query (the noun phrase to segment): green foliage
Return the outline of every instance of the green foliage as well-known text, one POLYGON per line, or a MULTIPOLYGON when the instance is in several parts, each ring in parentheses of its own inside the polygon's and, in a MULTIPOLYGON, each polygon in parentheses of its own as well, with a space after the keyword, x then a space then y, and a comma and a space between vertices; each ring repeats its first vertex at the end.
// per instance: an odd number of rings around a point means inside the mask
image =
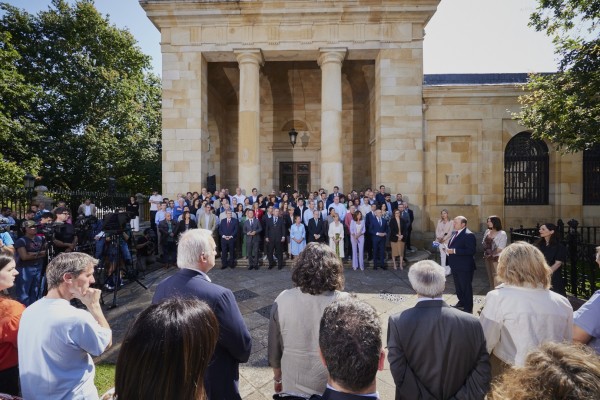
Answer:
POLYGON ((19 162, 24 159, 21 150, 25 150, 30 158, 36 156, 40 161, 36 170, 45 185, 73 189, 105 190, 108 176, 116 176, 118 190, 131 192, 146 191, 160 183, 160 107, 161 95, 159 78, 149 72, 150 58, 142 53, 130 32, 116 27, 98 12, 90 0, 82 0, 71 5, 63 0, 54 0, 48 10, 33 15, 7 4, 0 5, 5 12, 0 21, 1 31, 8 32, 17 55, 12 61, 12 67, 38 92, 27 101, 29 107, 18 116, 28 119, 34 128, 30 139, 19 148, 14 147, 15 131, 0 137, 0 147, 7 161, 19 162))
POLYGON ((531 16, 530 25, 539 31, 544 31, 553 37, 555 52, 560 60, 558 73, 550 75, 531 74, 526 90, 530 92, 519 99, 524 108, 516 116, 522 124, 533 129, 534 136, 549 140, 560 150, 566 152, 573 152, 587 149, 600 142, 600 63, 600 0, 538 0, 538 7, 531 16))
POLYGON ((116 366, 115 364, 101 363, 95 365, 96 370, 95 375, 94 382, 100 396, 110 389, 114 387, 116 366))

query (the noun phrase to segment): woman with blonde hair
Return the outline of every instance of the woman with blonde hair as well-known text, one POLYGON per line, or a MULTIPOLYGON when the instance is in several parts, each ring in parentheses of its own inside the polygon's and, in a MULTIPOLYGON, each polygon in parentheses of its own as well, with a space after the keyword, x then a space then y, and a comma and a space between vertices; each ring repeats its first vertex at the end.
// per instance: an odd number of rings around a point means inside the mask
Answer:
POLYGON ((572 335, 573 312, 569 301, 564 297, 549 290, 552 271, 546 262, 543 253, 533 245, 523 242, 516 242, 505 248, 500 255, 498 265, 498 280, 504 283, 487 294, 485 304, 480 317, 486 340, 492 368, 492 376, 498 376, 512 365, 523 366, 527 353, 547 341, 571 341, 572 335))
POLYGON ((451 272, 446 264, 447 250, 447 245, 452 235, 453 221, 449 218, 449 214, 447 209, 442 209, 440 214, 440 218, 437 223, 435 237, 436 235, 436 242, 439 243, 440 261, 441 266, 444 267, 446 275, 449 275, 451 272))
POLYGON ((600 398, 600 358, 589 349, 580 345, 561 344, 548 342, 533 351, 527 356, 524 367, 518 368, 513 368, 502 376, 492 389, 487 398, 491 400, 536 400, 559 399, 595 400, 600 398))

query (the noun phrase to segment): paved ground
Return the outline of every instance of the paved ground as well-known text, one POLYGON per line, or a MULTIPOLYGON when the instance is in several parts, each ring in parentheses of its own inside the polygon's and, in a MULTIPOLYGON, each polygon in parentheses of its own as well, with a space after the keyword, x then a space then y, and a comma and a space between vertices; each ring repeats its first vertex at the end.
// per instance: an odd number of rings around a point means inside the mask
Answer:
MULTIPOLYGON (((257 271, 248 271, 243 260, 235 270, 220 270, 218 264, 209 274, 213 282, 229 288, 234 292, 240 308, 253 339, 252 354, 248 363, 242 365, 240 369, 240 391, 243 399, 254 400, 262 400, 271 399, 273 390, 272 372, 267 363, 267 341, 268 323, 271 304, 281 291, 292 287, 289 261, 283 270, 268 270, 264 267, 257 271)), ((379 314, 384 328, 383 341, 387 336, 387 320, 390 315, 411 307, 416 303, 416 296, 408 281, 407 270, 401 271, 388 270, 384 271, 369 269, 363 272, 354 270, 346 263, 345 273, 346 283, 346 291, 354 293, 360 298, 374 306, 379 314)), ((106 311, 106 315, 113 329, 115 345, 102 356, 98 358, 98 362, 116 362, 120 344, 129 325, 140 311, 149 305, 156 286, 162 279, 174 273, 175 268, 154 270, 141 280, 148 287, 147 291, 135 283, 129 283, 118 293, 117 308, 106 311)), ((480 309, 488 288, 486 271, 479 254, 478 265, 473 284, 475 299, 475 315, 480 309)), ((378 373, 377 388, 383 400, 394 399, 394 386, 387 362, 385 370, 378 373)), ((454 285, 451 278, 447 282, 444 298, 448 304, 455 304, 457 300, 454 294, 454 285)), ((419 251, 406 256, 411 262, 430 257, 429 252, 419 251)), ((112 303, 112 293, 104 297, 107 304, 112 303)))

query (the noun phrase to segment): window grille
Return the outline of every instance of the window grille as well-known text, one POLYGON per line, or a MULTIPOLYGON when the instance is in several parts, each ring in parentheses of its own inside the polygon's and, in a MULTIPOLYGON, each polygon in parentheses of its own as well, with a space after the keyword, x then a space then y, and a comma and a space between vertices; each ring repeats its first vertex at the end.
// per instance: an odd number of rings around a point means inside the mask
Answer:
POLYGON ((548 147, 543 141, 532 138, 530 133, 526 132, 521 132, 513 137, 508 143, 505 150, 504 165, 504 186, 505 190, 504 205, 547 205, 549 197, 549 164, 548 147))

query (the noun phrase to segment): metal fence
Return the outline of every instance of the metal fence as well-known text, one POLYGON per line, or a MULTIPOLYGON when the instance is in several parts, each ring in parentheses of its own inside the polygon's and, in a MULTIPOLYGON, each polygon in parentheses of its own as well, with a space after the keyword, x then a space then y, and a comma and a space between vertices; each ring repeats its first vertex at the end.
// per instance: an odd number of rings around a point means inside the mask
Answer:
MULTIPOLYGON (((568 252, 567 262, 561 269, 566 285, 567 292, 578 298, 587 299, 597 290, 600 289, 600 271, 595 261, 596 257, 596 247, 600 245, 600 227, 587 227, 579 226, 578 221, 572 219, 565 225, 562 220, 558 220, 557 227, 561 243, 567 248, 568 252)), ((525 228, 521 225, 518 229, 510 228, 511 242, 522 241, 533 243, 539 239, 539 225, 534 228, 525 228)))
POLYGON ((32 189, 0 187, 0 207, 9 207, 17 218, 23 218, 26 211, 30 208, 32 204, 38 204, 43 201, 46 208, 50 210, 56 206, 59 201, 64 201, 73 214, 71 215, 77 215, 78 207, 88 198, 95 204, 97 211, 97 217, 102 219, 105 214, 112 212, 119 207, 125 207, 131 195, 122 193, 95 192, 82 190, 74 191, 70 191, 62 189, 52 189, 40 188, 32 189))

